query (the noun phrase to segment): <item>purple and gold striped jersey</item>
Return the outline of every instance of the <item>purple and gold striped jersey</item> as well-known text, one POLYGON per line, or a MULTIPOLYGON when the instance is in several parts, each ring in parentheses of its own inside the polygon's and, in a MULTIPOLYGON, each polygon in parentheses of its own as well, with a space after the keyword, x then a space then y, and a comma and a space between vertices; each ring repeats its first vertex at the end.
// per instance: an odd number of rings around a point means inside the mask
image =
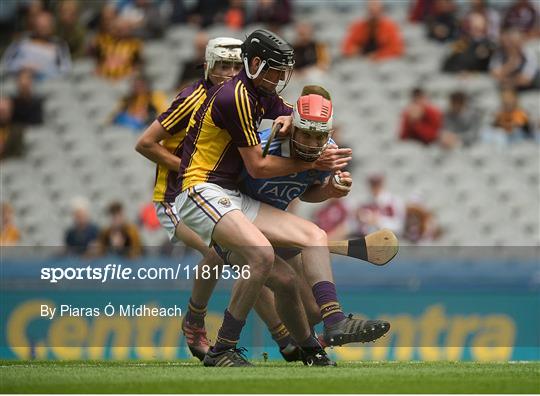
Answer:
POLYGON ((290 115, 292 111, 292 106, 284 101, 280 96, 276 95, 268 97, 259 95, 256 91, 255 86, 243 70, 236 77, 220 85, 215 86, 209 89, 204 100, 200 102, 189 123, 187 136, 184 142, 180 173, 182 180, 182 191, 190 187, 206 182, 213 183, 228 189, 236 189, 243 164, 238 148, 258 145, 260 140, 257 130, 262 119, 273 119, 282 115, 290 115))
MULTIPOLYGON (((181 158, 183 144, 190 118, 199 100, 205 97, 207 90, 212 84, 202 79, 185 88, 178 94, 168 109, 156 118, 160 125, 172 136, 162 141, 162 145, 170 152, 181 158)), ((153 201, 160 202, 173 202, 180 191, 180 185, 178 179, 178 173, 170 170, 163 166, 158 164, 156 170, 156 176, 153 195, 153 201)))
POLYGON ((142 57, 142 50, 143 44, 141 40, 137 38, 116 38, 107 33, 97 35, 95 49, 95 53, 98 62, 97 71, 100 75, 110 79, 120 79, 132 74, 138 64, 140 64, 142 57))

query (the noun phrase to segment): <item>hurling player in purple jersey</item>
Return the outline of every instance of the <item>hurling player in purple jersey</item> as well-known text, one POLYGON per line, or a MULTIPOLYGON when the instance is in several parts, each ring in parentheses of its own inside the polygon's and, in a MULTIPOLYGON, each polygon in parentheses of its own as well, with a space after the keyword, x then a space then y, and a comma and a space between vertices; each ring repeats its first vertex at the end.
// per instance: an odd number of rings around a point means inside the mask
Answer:
POLYGON ((205 99, 200 102, 190 121, 183 149, 180 173, 182 180, 182 190, 175 203, 181 219, 209 245, 218 245, 229 253, 231 263, 250 267, 250 276, 236 280, 215 345, 205 356, 204 364, 208 366, 246 366, 251 365, 236 346, 247 316, 257 300, 263 285, 273 288, 280 316, 303 352, 303 360, 312 364, 333 365, 311 333, 299 295, 284 292, 285 288, 276 289, 277 285, 291 284, 289 272, 295 273, 283 260, 275 257, 272 245, 260 229, 265 228, 277 242, 292 246, 327 246, 325 233, 313 224, 299 218, 280 220, 291 223, 294 230, 284 236, 284 227, 276 228, 266 217, 272 218, 272 207, 262 204, 238 191, 238 178, 244 165, 254 177, 279 176, 310 169, 335 170, 343 168, 350 159, 350 149, 329 151, 317 161, 310 163, 301 160, 270 156, 263 158, 257 128, 262 118, 275 119, 285 115, 283 122, 290 127, 292 108, 276 93, 277 86, 288 81, 294 63, 292 47, 277 35, 265 30, 256 30, 242 44, 244 69, 234 78, 209 90, 205 99))
MULTIPOLYGON (((209 41, 206 48, 204 67, 204 77, 184 89, 177 95, 168 109, 157 117, 139 138, 136 145, 136 150, 156 164, 156 176, 153 194, 153 200, 158 218, 172 241, 178 240, 201 253, 203 258, 198 267, 208 266, 212 268, 223 263, 218 254, 204 243, 201 238, 181 221, 174 205, 174 201, 180 190, 178 175, 183 147, 189 121, 198 103, 210 88, 234 77, 242 68, 240 53, 241 40, 227 37, 219 37, 209 41)), ((192 354, 202 360, 209 348, 209 344, 204 326, 204 317, 206 313, 206 305, 215 285, 209 287, 209 281, 204 281, 204 285, 196 287, 203 279, 195 279, 193 291, 188 307, 188 311, 182 323, 182 329, 186 338, 186 342, 192 354)))

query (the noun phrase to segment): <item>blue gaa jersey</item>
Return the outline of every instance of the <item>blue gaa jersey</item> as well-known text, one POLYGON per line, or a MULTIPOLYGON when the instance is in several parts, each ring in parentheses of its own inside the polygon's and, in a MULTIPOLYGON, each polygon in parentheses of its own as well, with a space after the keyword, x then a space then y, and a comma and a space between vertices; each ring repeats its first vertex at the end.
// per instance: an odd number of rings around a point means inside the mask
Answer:
MULTIPOLYGON (((326 178, 330 176, 330 172, 326 172, 315 170, 311 170, 284 176, 266 179, 256 179, 251 177, 244 168, 240 187, 241 191, 255 199, 280 209, 285 210, 292 200, 302 195, 306 190, 315 185, 323 184, 326 178)), ((290 142, 288 137, 277 137, 271 144, 268 154, 288 158, 290 157, 290 142)), ((262 147, 265 146, 270 134, 271 129, 267 129, 259 132, 262 147)), ((329 143, 334 143, 331 139, 329 143)))

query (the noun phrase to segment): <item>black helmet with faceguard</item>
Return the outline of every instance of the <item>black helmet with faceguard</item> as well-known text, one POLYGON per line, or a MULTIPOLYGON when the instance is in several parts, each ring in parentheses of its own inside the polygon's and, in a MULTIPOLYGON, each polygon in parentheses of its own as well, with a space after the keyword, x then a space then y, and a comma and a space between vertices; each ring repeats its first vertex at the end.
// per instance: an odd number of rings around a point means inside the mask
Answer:
POLYGON ((294 65, 294 51, 291 45, 274 33, 264 29, 258 29, 250 34, 245 40, 241 47, 241 54, 246 73, 250 79, 255 79, 261 75, 262 79, 274 86, 273 92, 263 87, 257 87, 261 94, 266 95, 272 95, 281 92, 286 86, 290 79, 294 65), (252 73, 249 67, 250 61, 256 57, 261 59, 258 69, 252 73), (277 81, 267 79, 268 73, 274 70, 276 71, 277 81))

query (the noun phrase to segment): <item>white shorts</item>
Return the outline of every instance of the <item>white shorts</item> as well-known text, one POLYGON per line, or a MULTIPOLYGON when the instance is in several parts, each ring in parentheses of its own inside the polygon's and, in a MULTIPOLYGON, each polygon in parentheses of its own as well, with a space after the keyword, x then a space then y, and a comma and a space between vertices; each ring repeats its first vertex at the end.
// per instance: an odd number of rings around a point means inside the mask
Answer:
POLYGON ((178 241, 175 235, 176 231, 176 227, 180 221, 176 208, 174 203, 160 202, 154 202, 156 213, 161 225, 166 231, 171 241, 178 241))
POLYGON ((224 215, 233 210, 241 210, 249 220, 253 222, 258 214, 261 203, 237 190, 229 190, 212 183, 203 183, 187 189, 176 198, 175 204, 177 212, 184 223, 200 236, 207 245, 211 246, 214 227, 224 215))

